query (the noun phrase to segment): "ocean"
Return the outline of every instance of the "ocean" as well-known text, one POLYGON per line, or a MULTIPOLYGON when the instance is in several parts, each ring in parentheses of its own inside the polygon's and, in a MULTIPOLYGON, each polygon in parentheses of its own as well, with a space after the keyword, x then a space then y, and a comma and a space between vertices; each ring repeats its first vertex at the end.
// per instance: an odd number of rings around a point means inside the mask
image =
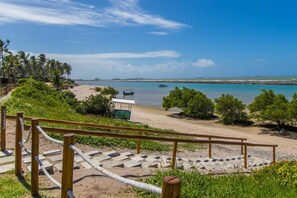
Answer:
POLYGON ((241 100, 246 104, 250 104, 256 96, 260 94, 262 89, 269 89, 273 90, 276 94, 284 94, 290 101, 293 94, 297 92, 297 85, 262 85, 240 84, 210 84, 188 83, 163 83, 169 86, 167 87, 158 88, 159 82, 136 82, 102 81, 77 81, 77 83, 82 84, 96 86, 110 86, 118 90, 120 93, 116 98, 121 98, 134 99, 136 103, 145 106, 149 106, 162 107, 162 98, 168 95, 169 91, 173 90, 176 86, 180 88, 185 87, 194 89, 202 92, 208 96, 212 100, 218 97, 222 94, 231 94, 241 100), (123 89, 134 89, 135 93, 134 96, 123 96, 123 89))

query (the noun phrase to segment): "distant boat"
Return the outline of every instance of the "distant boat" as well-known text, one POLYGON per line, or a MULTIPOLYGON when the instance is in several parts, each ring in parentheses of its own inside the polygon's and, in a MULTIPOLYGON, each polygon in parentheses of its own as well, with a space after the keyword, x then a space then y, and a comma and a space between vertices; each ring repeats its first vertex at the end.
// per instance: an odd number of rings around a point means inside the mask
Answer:
POLYGON ((134 95, 134 90, 132 89, 125 89, 124 88, 123 93, 124 96, 129 95, 134 95))
POLYGON ((164 84, 159 84, 158 87, 168 87, 168 85, 164 84))

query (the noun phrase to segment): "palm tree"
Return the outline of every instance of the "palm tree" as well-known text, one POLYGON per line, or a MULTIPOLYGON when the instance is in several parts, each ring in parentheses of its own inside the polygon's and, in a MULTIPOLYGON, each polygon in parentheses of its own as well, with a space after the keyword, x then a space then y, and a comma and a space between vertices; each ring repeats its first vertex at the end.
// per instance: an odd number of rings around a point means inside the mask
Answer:
POLYGON ((22 77, 27 77, 30 70, 29 59, 30 54, 29 53, 27 54, 23 51, 19 51, 16 56, 17 56, 18 62, 19 62, 18 69, 17 69, 20 76, 20 77, 24 78, 22 77))
POLYGON ((3 77, 5 76, 4 67, 4 61, 5 53, 9 53, 9 52, 8 48, 7 48, 10 42, 8 39, 5 41, 4 41, 0 39, 0 52, 1 64, 3 73, 3 77))

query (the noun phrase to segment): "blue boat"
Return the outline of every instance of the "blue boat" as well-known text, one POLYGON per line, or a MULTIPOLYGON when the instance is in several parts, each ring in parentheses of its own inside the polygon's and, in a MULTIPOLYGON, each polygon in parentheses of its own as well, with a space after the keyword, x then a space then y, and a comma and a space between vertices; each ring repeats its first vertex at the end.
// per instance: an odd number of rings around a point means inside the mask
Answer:
POLYGON ((129 95, 134 95, 134 90, 132 89, 125 89, 124 88, 123 93, 124 96, 129 95))

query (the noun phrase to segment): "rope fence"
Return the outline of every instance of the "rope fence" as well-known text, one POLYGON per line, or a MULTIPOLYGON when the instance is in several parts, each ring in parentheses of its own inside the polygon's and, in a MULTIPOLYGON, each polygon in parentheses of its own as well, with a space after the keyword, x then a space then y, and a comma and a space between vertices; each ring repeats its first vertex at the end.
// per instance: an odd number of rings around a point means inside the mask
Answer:
POLYGON ((60 183, 55 179, 51 176, 44 166, 42 162, 37 155, 36 157, 35 155, 35 159, 38 163, 38 164, 43 172, 53 184, 54 184, 58 187, 61 188, 61 183, 60 183))
POLYGON ((155 194, 160 195, 162 194, 162 189, 159 187, 152 185, 136 181, 122 177, 111 172, 93 163, 87 155, 85 155, 82 151, 72 144, 71 143, 70 148, 74 151, 86 161, 86 162, 97 170, 114 179, 122 183, 147 191, 151 192, 155 194))
POLYGON ((41 134, 48 140, 54 143, 61 145, 63 145, 63 141, 57 140, 53 138, 52 138, 46 134, 46 132, 39 126, 36 127, 41 134))

